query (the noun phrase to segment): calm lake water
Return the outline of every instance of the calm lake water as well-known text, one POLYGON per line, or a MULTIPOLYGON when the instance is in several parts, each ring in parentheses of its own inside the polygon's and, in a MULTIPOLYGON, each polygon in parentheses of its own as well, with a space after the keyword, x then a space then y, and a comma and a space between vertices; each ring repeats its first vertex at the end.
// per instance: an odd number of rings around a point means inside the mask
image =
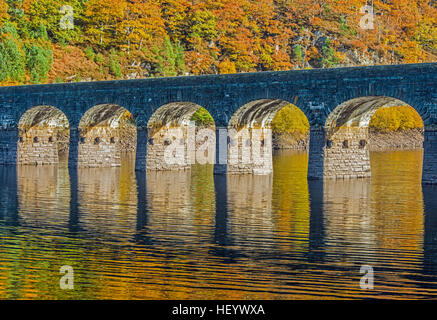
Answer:
POLYGON ((214 176, 211 166, 194 167, 190 172, 167 172, 145 173, 135 172, 133 161, 127 157, 121 168, 69 170, 65 165, 47 166, 0 167, 0 298, 15 299, 320 299, 355 298, 434 298, 437 291, 437 187, 421 185, 422 151, 372 153, 373 179, 342 181, 307 181, 306 176, 308 157, 306 153, 282 152, 274 155, 274 174, 270 176, 214 176), (60 268, 70 264, 74 270, 75 290, 60 290, 60 268), (374 290, 360 290, 360 268, 363 264, 374 267, 374 290))

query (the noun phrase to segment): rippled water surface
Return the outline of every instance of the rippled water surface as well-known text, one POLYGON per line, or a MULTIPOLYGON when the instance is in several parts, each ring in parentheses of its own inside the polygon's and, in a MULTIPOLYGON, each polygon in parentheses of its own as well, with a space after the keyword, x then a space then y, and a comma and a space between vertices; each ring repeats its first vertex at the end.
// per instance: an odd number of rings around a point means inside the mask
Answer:
POLYGON ((422 151, 372 153, 373 178, 363 180, 341 181, 307 181, 306 176, 308 157, 306 153, 282 152, 274 155, 274 174, 270 176, 214 176, 210 166, 195 167, 189 172, 165 172, 145 173, 135 172, 133 161, 126 159, 121 168, 69 170, 65 165, 38 167, 0 167, 0 298, 19 299, 326 299, 339 298, 433 298, 437 291, 437 187, 421 186, 422 151), (59 289, 60 268, 63 264, 74 267, 75 290, 59 289), (363 264, 374 267, 374 290, 360 290, 360 268, 363 264))

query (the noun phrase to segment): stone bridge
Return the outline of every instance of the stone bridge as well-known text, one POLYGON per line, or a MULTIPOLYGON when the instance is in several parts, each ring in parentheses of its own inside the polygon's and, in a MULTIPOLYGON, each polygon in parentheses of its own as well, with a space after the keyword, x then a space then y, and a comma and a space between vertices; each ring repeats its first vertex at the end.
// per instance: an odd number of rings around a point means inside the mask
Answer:
MULTIPOLYGON (((309 178, 344 178, 367 177, 371 174, 368 138, 368 125, 373 114, 381 107, 411 105, 422 118, 425 127, 423 177, 425 183, 437 182, 437 63, 309 70, 212 75, 149 79, 4 87, 0 88, 0 164, 42 164, 57 163, 63 150, 68 154, 69 164, 87 167, 120 165, 120 152, 136 150, 136 168, 153 170, 186 168, 190 166, 165 166, 161 160, 164 148, 170 143, 165 137, 165 131, 175 127, 188 128, 189 119, 200 107, 204 107, 214 119, 216 134, 215 145, 229 149, 233 141, 219 128, 234 129, 238 132, 242 128, 268 128, 276 112, 284 106, 291 103, 304 112, 310 122, 309 178)), ((227 152, 215 151, 217 172, 240 173, 268 173, 272 170, 257 171, 253 158, 243 165, 226 165, 227 152)), ((194 142, 182 138, 179 143, 186 149, 194 142)))

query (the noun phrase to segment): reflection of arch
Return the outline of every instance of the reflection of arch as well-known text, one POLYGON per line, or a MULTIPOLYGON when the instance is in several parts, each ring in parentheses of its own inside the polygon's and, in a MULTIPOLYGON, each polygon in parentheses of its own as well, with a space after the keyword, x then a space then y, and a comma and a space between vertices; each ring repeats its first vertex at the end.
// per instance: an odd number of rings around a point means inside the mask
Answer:
POLYGON ((214 159, 215 147, 215 125, 210 114, 200 105, 190 102, 172 102, 159 107, 153 114, 148 122, 147 167, 148 170, 168 170, 189 169, 191 165, 197 162, 198 158, 197 152, 201 147, 207 159, 207 163, 214 159), (199 111, 203 111, 203 114, 211 118, 211 122, 201 122, 193 121, 193 117, 199 111), (167 149, 175 147, 175 151, 171 155, 172 158, 170 162, 164 156, 167 149), (211 129, 207 132, 203 131, 199 131, 203 129, 211 129))
POLYGON ((121 165, 121 154, 127 152, 135 152, 136 148, 137 135, 136 124, 132 115, 126 108, 113 104, 101 104, 93 107, 84 114, 79 124, 79 132, 80 136, 79 147, 79 158, 78 162, 80 167, 100 167, 117 166, 121 165))
POLYGON ((58 163, 60 158, 65 159, 68 154, 70 129, 69 128, 69 122, 65 114, 58 109, 52 106, 36 106, 26 111, 21 117, 18 124, 19 141, 18 146, 17 163, 22 164, 54 164, 58 163))

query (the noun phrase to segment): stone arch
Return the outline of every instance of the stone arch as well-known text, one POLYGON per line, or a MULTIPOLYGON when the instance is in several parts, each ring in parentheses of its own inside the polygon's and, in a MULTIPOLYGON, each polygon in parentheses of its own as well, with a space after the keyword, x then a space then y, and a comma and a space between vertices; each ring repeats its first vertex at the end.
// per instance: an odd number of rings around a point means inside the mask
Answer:
POLYGON ((124 107, 114 104, 101 104, 93 107, 86 111, 82 117, 79 124, 78 167, 105 167, 120 166, 123 154, 130 154, 136 152, 137 138, 137 130, 135 121, 131 113, 124 107))
POLYGON ((204 107, 192 102, 172 102, 159 107, 152 115, 147 124, 148 137, 146 166, 147 170, 172 170, 189 169, 191 165, 197 163, 204 164, 208 163, 213 164, 215 155, 215 123, 210 114, 204 107), (193 121, 193 118, 199 110, 210 116, 211 122, 193 121), (170 149, 174 151, 166 153, 170 149))
MULTIPOLYGON (((363 178, 371 176, 370 159, 370 137, 369 124, 374 114, 381 108, 404 106, 412 107, 410 105, 396 98, 384 96, 366 96, 352 99, 342 103, 335 108, 328 116, 325 125, 325 133, 326 143, 324 149, 324 177, 333 178, 363 178)), ((414 108, 419 115, 421 114, 414 108)))
POLYGON ((244 127, 251 128, 256 128, 260 127, 264 128, 269 128, 274 117, 279 110, 286 106, 292 104, 288 102, 280 99, 262 99, 258 100, 252 101, 242 106, 234 113, 229 121, 228 127, 231 128, 240 129, 244 127))
POLYGON ((68 160, 70 128, 69 121, 64 113, 60 110, 52 106, 44 105, 33 107, 25 112, 21 117, 18 123, 18 136, 17 159, 18 164, 33 165, 57 164, 61 160, 68 160))
MULTIPOLYGON (((259 99, 247 103, 240 107, 232 116, 228 123, 229 137, 228 159, 227 172, 232 173, 242 173, 269 174, 273 171, 272 162, 272 122, 278 112, 283 108, 287 106, 293 106, 303 111, 294 104, 281 99, 259 99)), ((308 121, 306 114, 302 112, 302 113, 308 121)))
POLYGON ((410 106, 410 105, 398 99, 390 97, 380 96, 371 96, 367 97, 354 98, 343 103, 336 107, 329 115, 326 121, 325 126, 329 133, 334 133, 338 128, 346 126, 349 127, 368 127, 371 119, 378 109, 383 107, 404 106, 410 106))

